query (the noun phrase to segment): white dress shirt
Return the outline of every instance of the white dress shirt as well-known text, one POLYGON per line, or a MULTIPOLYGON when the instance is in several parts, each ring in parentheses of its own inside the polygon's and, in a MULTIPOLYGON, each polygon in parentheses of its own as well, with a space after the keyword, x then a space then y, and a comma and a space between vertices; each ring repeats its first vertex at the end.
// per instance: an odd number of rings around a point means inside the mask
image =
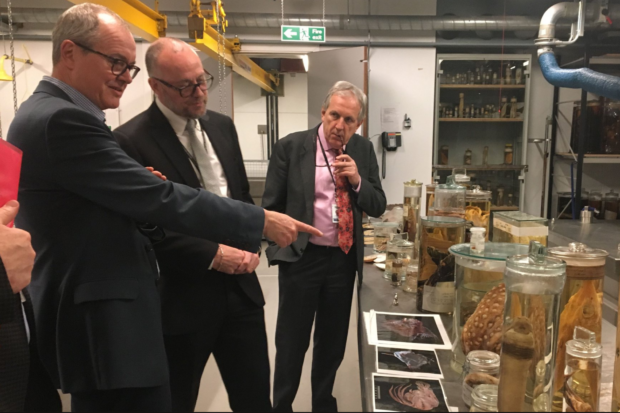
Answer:
MULTIPOLYGON (((201 147, 199 150, 205 150, 207 159, 214 174, 214 182, 205 183, 208 187, 204 189, 209 190, 217 195, 224 197, 230 197, 229 193, 227 179, 221 164, 206 132, 202 129, 198 120, 195 122, 197 136, 202 137, 204 145, 204 149, 201 147)), ((178 138, 188 153, 192 153, 192 146, 188 134, 185 130, 188 122, 188 118, 180 116, 173 112, 156 98, 156 103, 160 110, 168 120, 178 138)), ((202 175, 192 161, 191 163, 198 177, 202 175)), ((198 160, 204 157, 197 157, 198 160)))

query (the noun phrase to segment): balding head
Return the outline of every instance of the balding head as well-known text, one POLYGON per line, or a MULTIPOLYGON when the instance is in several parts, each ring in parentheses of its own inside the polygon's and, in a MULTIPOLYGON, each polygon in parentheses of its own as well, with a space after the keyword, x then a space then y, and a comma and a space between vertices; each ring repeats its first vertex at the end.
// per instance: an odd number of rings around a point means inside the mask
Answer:
POLYGON ((149 84, 160 102, 179 116, 196 119, 205 115, 208 94, 206 89, 211 82, 212 77, 206 73, 202 66, 202 62, 196 52, 186 43, 180 40, 171 38, 161 38, 152 44, 146 52, 146 64, 149 77, 149 84), (197 85, 201 84, 204 90, 197 85))
POLYGON ((145 58, 147 72, 150 77, 157 77, 162 76, 162 71, 166 71, 166 69, 170 69, 174 70, 173 66, 175 61, 180 58, 201 62, 196 53, 185 41, 173 38, 160 38, 149 46, 145 58), (191 58, 195 56, 195 60, 191 58))

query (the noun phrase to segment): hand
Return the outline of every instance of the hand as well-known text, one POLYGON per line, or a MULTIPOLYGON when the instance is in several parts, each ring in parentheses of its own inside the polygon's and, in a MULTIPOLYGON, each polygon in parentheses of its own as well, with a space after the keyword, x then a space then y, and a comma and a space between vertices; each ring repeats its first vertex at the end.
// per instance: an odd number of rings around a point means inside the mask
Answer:
POLYGON ((347 178, 352 187, 356 188, 359 184, 361 180, 355 161, 348 155, 343 154, 336 157, 336 160, 333 165, 335 169, 334 173, 336 177, 343 176, 347 178))
POLYGON ((243 262, 235 272, 235 274, 244 274, 251 273, 255 270, 258 265, 260 260, 258 254, 253 254, 243 250, 245 256, 243 262))
POLYGON ((153 175, 154 175, 164 181, 168 180, 167 179, 166 176, 161 173, 162 172, 157 171, 152 167, 148 166, 150 167, 146 167, 147 170, 153 173, 153 175))
POLYGON ((317 229, 311 226, 298 221, 284 214, 278 213, 273 211, 265 210, 265 221, 263 233, 266 237, 274 242, 282 248, 286 247, 294 242, 297 238, 299 232, 305 232, 315 236, 323 237, 323 233, 317 229))
POLYGON ((30 284, 32 270, 34 263, 35 253, 31 245, 31 238, 30 234, 23 230, 7 227, 8 223, 14 220, 20 207, 18 201, 10 201, 0 209, 0 258, 5 268, 13 293, 18 293, 30 284))
POLYGON ((244 251, 224 245, 220 244, 220 247, 224 253, 223 258, 219 248, 214 259, 212 268, 217 271, 222 272, 228 274, 235 274, 237 269, 242 265, 245 258, 244 251))

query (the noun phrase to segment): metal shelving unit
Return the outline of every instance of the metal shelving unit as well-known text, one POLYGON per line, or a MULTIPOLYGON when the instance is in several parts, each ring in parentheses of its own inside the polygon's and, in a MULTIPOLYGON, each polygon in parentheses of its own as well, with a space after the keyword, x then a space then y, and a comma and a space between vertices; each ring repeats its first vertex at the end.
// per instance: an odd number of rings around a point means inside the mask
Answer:
POLYGON ((505 188, 504 202, 507 202, 507 194, 512 193, 518 206, 494 206, 492 210, 523 210, 524 202, 527 149, 528 111, 529 113, 531 54, 437 54, 433 171, 433 175, 442 183, 453 168, 464 168, 476 175, 476 183, 487 189, 489 185, 495 196, 497 188, 501 186, 505 188), (494 105, 497 111, 501 110, 501 98, 506 97, 509 103, 513 95, 519 104, 520 117, 515 118, 479 117, 441 117, 441 108, 447 105, 458 104, 461 92, 464 94, 465 106, 485 107, 487 105, 494 105), (496 83, 474 84, 470 82, 448 83, 442 82, 442 76, 452 76, 455 72, 461 74, 480 66, 485 66, 485 74, 490 70, 497 74, 496 83), (512 80, 516 79, 517 67, 522 71, 522 82, 507 83, 504 78, 507 63, 512 63, 512 80), (506 144, 513 144, 513 163, 508 165, 504 164, 504 150, 506 144), (440 150, 443 144, 449 146, 449 162, 440 161, 440 150), (471 165, 462 165, 466 149, 472 150, 473 155, 471 165), (483 165, 482 154, 484 146, 489 146, 487 163, 483 165))

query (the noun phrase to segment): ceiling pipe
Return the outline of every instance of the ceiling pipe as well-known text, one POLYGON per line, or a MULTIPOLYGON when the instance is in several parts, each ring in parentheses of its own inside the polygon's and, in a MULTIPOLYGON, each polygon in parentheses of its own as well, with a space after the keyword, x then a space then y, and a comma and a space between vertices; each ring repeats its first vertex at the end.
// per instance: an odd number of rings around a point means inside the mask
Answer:
MULTIPOLYGON (((552 46, 561 46, 572 43, 582 32, 584 16, 579 10, 587 4, 583 0, 579 3, 560 3, 551 7, 544 15, 540 25, 539 37, 535 43, 546 46, 538 50, 539 61, 543 75, 548 82, 554 86, 577 89, 582 89, 595 94, 620 101, 620 77, 599 73, 588 68, 572 69, 561 69, 558 65, 552 46), (571 38, 568 42, 555 39, 555 26, 561 18, 579 18, 571 34, 571 38), (573 6, 577 4, 577 9, 573 6)), ((587 6, 598 6, 600 15, 604 17, 601 6, 595 3, 587 6)))
MULTIPOLYGON (((230 27, 247 28, 278 28, 282 25, 324 26, 329 29, 366 31, 371 30, 402 31, 537 31, 539 27, 539 21, 538 17, 514 16, 492 16, 470 17, 442 16, 403 16, 349 15, 326 15, 323 21, 319 15, 286 15, 283 22, 280 14, 242 13, 229 12, 227 16, 230 27)), ((38 24, 54 24, 65 9, 41 9, 13 8, 13 21, 17 23, 38 24)), ((188 12, 161 12, 168 16, 168 26, 186 26, 188 12)), ((620 27, 620 5, 615 5, 610 11, 609 15, 614 25, 605 24, 601 27, 620 27)), ((589 26, 591 29, 602 26, 596 23, 589 26)), ((560 28, 569 28, 569 25, 561 25, 560 28)))

